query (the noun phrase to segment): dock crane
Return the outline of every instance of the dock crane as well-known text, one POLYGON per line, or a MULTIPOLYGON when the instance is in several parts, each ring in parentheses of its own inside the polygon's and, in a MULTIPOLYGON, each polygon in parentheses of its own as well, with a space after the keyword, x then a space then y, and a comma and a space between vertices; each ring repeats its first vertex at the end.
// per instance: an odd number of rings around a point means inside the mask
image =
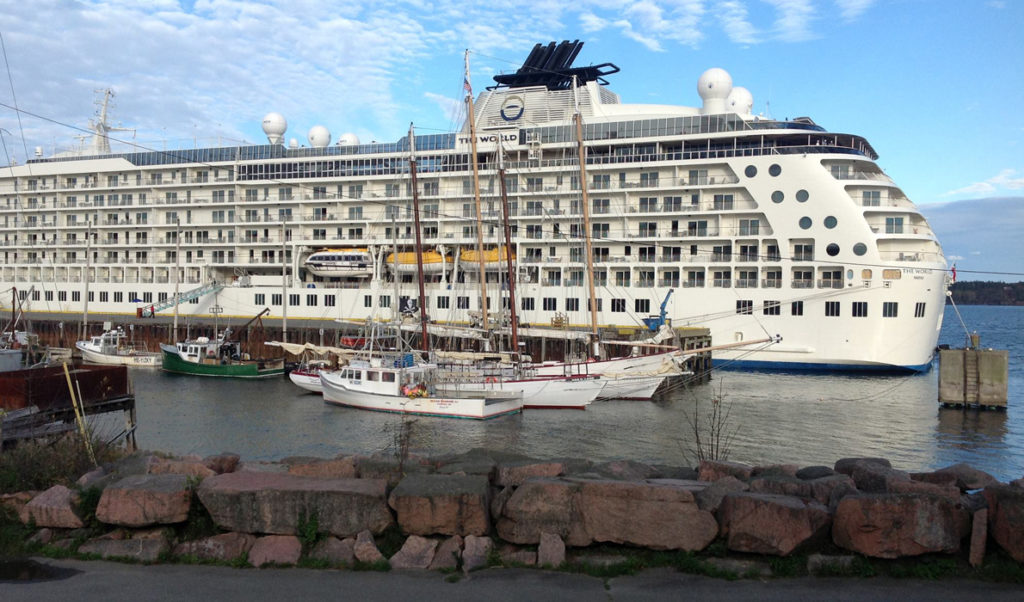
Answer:
POLYGON ((675 290, 670 288, 660 306, 660 313, 656 316, 650 316, 643 319, 644 324, 646 325, 651 332, 658 332, 662 326, 666 324, 666 316, 667 312, 666 307, 668 302, 674 291, 675 290))

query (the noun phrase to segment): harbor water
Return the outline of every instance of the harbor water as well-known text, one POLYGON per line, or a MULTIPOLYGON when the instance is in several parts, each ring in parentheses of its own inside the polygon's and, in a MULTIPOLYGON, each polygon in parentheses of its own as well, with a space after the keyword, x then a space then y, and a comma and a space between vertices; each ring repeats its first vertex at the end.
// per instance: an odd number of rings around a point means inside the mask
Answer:
MULTIPOLYGON (((964 461, 1005 481, 1024 477, 1024 356, 1024 307, 967 306, 959 309, 968 328, 981 334, 982 346, 1010 350, 1009 408, 1005 411, 943 409, 937 404, 937 370, 915 375, 874 375, 717 371, 709 383, 671 391, 652 402, 620 401, 595 402, 584 411, 531 411, 486 422, 421 417, 412 419, 408 429, 412 452, 430 455, 457 453, 478 447, 519 453, 538 458, 580 457, 598 461, 626 459, 658 464, 695 465, 693 416, 696 407, 706 416, 713 398, 720 398, 727 413, 726 427, 733 435, 727 459, 750 463, 831 464, 841 457, 878 456, 889 458, 895 467, 910 471, 929 470, 964 461)), ((404 419, 398 416, 326 405, 318 395, 304 392, 284 378, 256 381, 179 376, 148 369, 132 369, 138 412, 137 442, 141 448, 181 454, 239 453, 245 460, 268 460, 294 456, 330 457, 342 453, 394 452, 404 419)), ((961 348, 967 335, 952 307, 947 307, 940 343, 961 348)), ((97 425, 97 430, 116 432, 116 425, 97 425)))

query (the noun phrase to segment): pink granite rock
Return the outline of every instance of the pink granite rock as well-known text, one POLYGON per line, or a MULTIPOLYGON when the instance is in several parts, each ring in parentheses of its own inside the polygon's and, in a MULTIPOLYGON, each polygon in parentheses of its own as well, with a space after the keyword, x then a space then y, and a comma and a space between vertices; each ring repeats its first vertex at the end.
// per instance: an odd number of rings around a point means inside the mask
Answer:
POLYGON ((972 521, 972 527, 969 552, 969 565, 976 568, 983 564, 987 543, 988 513, 988 509, 981 509, 974 513, 972 521))
POLYGON ((480 537, 471 535, 464 538, 464 547, 462 556, 463 564, 463 571, 467 573, 474 570, 486 567, 492 550, 494 547, 494 542, 488 537, 480 537))
POLYGON ((831 520, 827 508, 820 503, 782 495, 741 492, 727 495, 720 506, 718 514, 722 533, 730 550, 741 552, 786 556, 805 545, 826 539, 831 520))
POLYGON ((1024 563, 1024 489, 1011 485, 998 484, 989 486, 984 489, 984 495, 988 503, 988 532, 997 543, 1019 563, 1024 563))
POLYGON ((26 524, 33 522, 36 526, 43 527, 75 529, 83 527, 84 523, 77 514, 76 506, 79 498, 75 492, 62 485, 56 485, 35 496, 22 507, 20 517, 22 522, 26 524))
POLYGON ((320 478, 354 478, 358 476, 354 457, 343 457, 331 459, 301 458, 287 459, 282 462, 288 466, 288 474, 320 478))
POLYGON ((248 555, 250 564, 256 567, 260 567, 267 564, 280 565, 293 565, 297 563, 301 555, 302 547, 301 543, 297 537, 289 535, 271 535, 257 538, 248 555))
POLYGON ((221 454, 209 456, 202 460, 203 464, 218 474, 230 473, 235 471, 240 461, 240 455, 232 453, 221 453, 221 454))
POLYGON ((433 561, 438 545, 438 540, 430 539, 415 535, 411 535, 407 538, 402 547, 389 561, 391 569, 428 569, 433 561))
POLYGON ((355 559, 363 563, 372 564, 384 560, 384 557, 376 546, 372 533, 368 530, 363 530, 357 536, 353 548, 355 559))
POLYGON ((439 544, 429 568, 431 570, 452 569, 457 568, 462 556, 463 539, 460 535, 455 535, 446 539, 439 544))
POLYGON ((562 537, 567 545, 585 546, 595 542, 621 543, 656 549, 675 549, 698 550, 709 544, 717 535, 718 527, 711 513, 698 508, 690 487, 664 482, 633 482, 587 479, 534 479, 524 483, 510 497, 497 524, 498 535, 508 542, 520 544, 537 544, 543 531, 562 537))
POLYGON ((171 548, 165 533, 160 529, 147 531, 132 533, 131 537, 121 538, 97 538, 87 541, 78 548, 79 554, 96 554, 104 558, 128 558, 141 562, 154 562, 171 548))
POLYGON ((327 479, 268 472, 238 471, 205 479, 198 489, 198 496, 217 525, 223 529, 251 533, 280 534, 297 534, 301 523, 311 517, 316 517, 320 531, 345 538, 366 529, 379 534, 394 522, 386 501, 386 481, 375 479, 327 479))
POLYGON ((317 560, 323 560, 334 566, 344 565, 345 566, 351 566, 354 562, 355 558, 354 554, 355 538, 349 538, 341 539, 333 536, 328 536, 317 544, 310 553, 310 557, 317 560))
POLYGON ((699 474, 698 479, 702 481, 715 481, 725 476, 732 476, 742 481, 746 481, 750 479, 753 471, 753 467, 742 463, 723 461, 701 460, 699 467, 699 474))
POLYGON ((200 559, 218 560, 227 562, 240 558, 247 558, 249 552, 256 540, 255 535, 233 532, 218 535, 199 540, 180 543, 172 550, 175 556, 193 556, 200 559))
POLYGON ((483 535, 490 531, 490 489, 487 477, 474 475, 465 476, 434 474, 412 474, 402 479, 389 496, 389 505, 395 510, 398 523, 404 533, 419 535, 483 535))
POLYGON ((215 475, 215 471, 208 467, 201 461, 163 459, 154 457, 148 467, 148 473, 156 475, 167 474, 173 474, 197 477, 201 479, 215 475))
POLYGON ((893 558, 931 553, 953 553, 959 551, 961 538, 968 533, 968 513, 957 503, 944 497, 925 494, 858 494, 845 497, 839 502, 833 521, 833 541, 840 547, 873 557, 893 558))
POLYGON ((959 502, 961 494, 961 490, 955 485, 942 485, 928 482, 912 480, 907 481, 897 480, 889 483, 888 490, 891 493, 920 493, 940 496, 948 498, 955 502, 959 502))
POLYGON ((541 535, 537 553, 537 562, 538 566, 555 568, 560 567, 565 561, 565 544, 559 536, 554 534, 544 532, 541 535))
POLYGON ((940 474, 951 474, 955 476, 956 480, 956 485, 962 490, 969 490, 980 489, 998 483, 997 479, 991 475, 983 471, 974 468, 964 463, 959 463, 934 471, 940 474))
POLYGON ((517 462, 506 462, 498 464, 494 484, 500 487, 513 487, 518 486, 528 479, 536 477, 556 477, 565 474, 566 466, 561 462, 546 462, 521 461, 517 462))
POLYGON ((188 516, 192 493, 186 476, 178 474, 157 474, 155 475, 135 475, 126 477, 109 486, 103 491, 96 512, 97 519, 104 523, 132 527, 140 527, 159 524, 172 524, 185 521, 188 516))

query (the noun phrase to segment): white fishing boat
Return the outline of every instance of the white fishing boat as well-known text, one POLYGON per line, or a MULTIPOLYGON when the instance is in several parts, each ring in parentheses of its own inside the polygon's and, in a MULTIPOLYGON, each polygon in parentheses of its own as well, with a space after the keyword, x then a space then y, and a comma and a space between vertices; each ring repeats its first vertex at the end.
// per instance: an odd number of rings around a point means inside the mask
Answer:
POLYGON ((161 363, 161 352, 150 352, 143 346, 130 342, 127 335, 122 328, 116 328, 91 337, 87 340, 79 341, 75 343, 76 348, 81 352, 83 360, 88 363, 110 365, 121 365, 141 367, 159 367, 161 363))
POLYGON ((289 372, 289 378, 291 382, 304 389, 311 392, 322 393, 323 389, 320 376, 324 372, 333 371, 334 369, 329 360, 312 360, 301 364, 289 372))
POLYGON ((659 387, 670 377, 685 375, 681 368, 682 352, 678 350, 673 350, 644 355, 620 357, 603 360, 595 359, 582 362, 544 362, 533 365, 539 376, 580 375, 596 375, 601 377, 604 387, 597 399, 627 399, 642 400, 651 399, 659 387))
POLYGON ((490 419, 521 412, 523 407, 523 393, 502 390, 480 391, 450 389, 443 393, 438 391, 438 373, 436 364, 414 362, 411 354, 405 354, 399 361, 392 361, 387 357, 374 357, 351 360, 348 365, 335 372, 321 373, 324 401, 330 404, 384 412, 453 418, 490 419))

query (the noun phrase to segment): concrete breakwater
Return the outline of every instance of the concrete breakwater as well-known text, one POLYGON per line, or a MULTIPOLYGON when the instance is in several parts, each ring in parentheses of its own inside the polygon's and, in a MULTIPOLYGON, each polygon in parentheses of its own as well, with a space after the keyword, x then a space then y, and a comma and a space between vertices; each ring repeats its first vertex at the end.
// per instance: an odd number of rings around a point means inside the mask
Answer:
POLYGON ((657 550, 701 551, 717 540, 730 551, 778 557, 807 552, 852 553, 875 558, 896 558, 930 554, 967 554, 972 567, 982 565, 987 546, 999 546, 1018 563, 1024 563, 1024 478, 1007 484, 962 463, 925 474, 900 471, 881 458, 846 458, 830 466, 755 466, 705 460, 695 469, 653 466, 631 461, 539 460, 475 450, 443 459, 399 458, 393 455, 291 458, 276 462, 241 462, 237 454, 176 458, 137 454, 83 476, 76 486, 0 496, 0 503, 13 509, 23 522, 39 528, 32 541, 100 556, 155 561, 176 556, 260 565, 298 563, 305 557, 333 566, 387 563, 393 568, 470 570, 484 566, 497 555, 508 563, 558 567, 566 561, 566 553, 605 543, 657 550), (387 558, 380 552, 380 539, 399 535, 404 543, 387 558), (185 527, 207 513, 213 524, 202 534, 185 527), (94 508, 83 508, 83 498, 98 499, 94 508))

